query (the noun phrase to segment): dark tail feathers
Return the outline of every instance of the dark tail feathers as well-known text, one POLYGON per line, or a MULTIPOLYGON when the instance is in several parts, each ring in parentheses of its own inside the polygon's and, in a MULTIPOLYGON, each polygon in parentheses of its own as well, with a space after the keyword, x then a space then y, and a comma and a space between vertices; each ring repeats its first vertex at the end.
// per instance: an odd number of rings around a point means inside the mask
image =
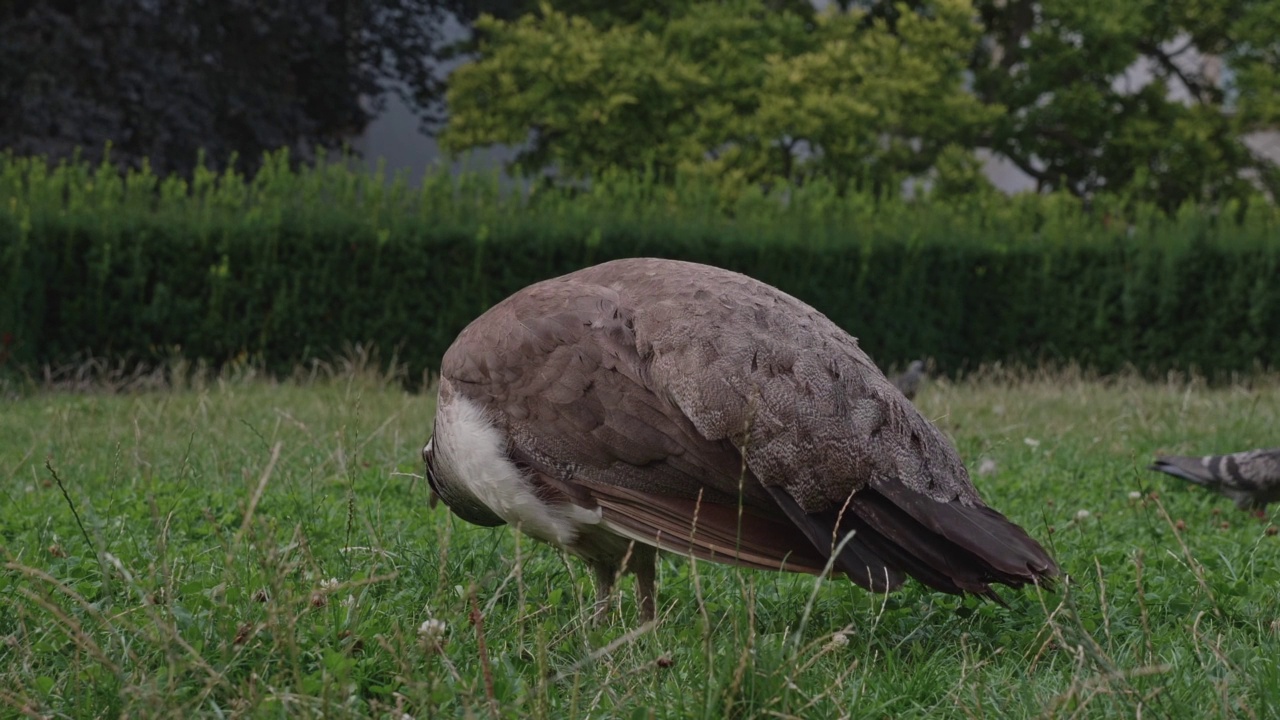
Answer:
POLYGON ((852 530, 854 534, 834 563, 856 583, 879 593, 900 586, 904 572, 936 590, 956 594, 973 594, 1000 601, 991 584, 996 583, 1016 588, 1029 584, 1051 587, 1060 569, 1044 549, 1021 528, 990 507, 937 502, 897 482, 885 482, 861 490, 854 494, 842 516, 834 510, 814 514, 804 513, 784 489, 769 488, 786 513, 800 526, 819 550, 830 556, 833 536, 839 539, 852 530))

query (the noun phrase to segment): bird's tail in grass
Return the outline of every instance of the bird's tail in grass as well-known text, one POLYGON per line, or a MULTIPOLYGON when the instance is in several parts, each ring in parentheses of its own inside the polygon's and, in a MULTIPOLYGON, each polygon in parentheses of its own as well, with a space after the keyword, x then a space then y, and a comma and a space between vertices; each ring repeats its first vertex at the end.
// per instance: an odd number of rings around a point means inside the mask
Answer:
POLYGON ((1148 467, 1148 469, 1168 474, 1204 487, 1214 487, 1220 483, 1221 479, 1213 474, 1210 467, 1205 464, 1203 457, 1166 456, 1157 458, 1155 462, 1148 467))
POLYGON ((842 514, 831 511, 806 515, 791 500, 791 509, 781 502, 793 521, 811 526, 810 538, 828 555, 833 546, 829 539, 855 532, 834 564, 858 584, 880 592, 886 583, 874 581, 877 576, 901 577, 904 573, 937 590, 957 594, 972 594, 1000 601, 991 584, 1001 584, 1017 588, 1031 583, 1050 588, 1061 571, 1045 549, 1021 528, 996 511, 983 505, 965 505, 959 502, 938 502, 899 483, 876 483, 855 493, 842 514))
POLYGON ((990 584, 997 583, 1016 588, 1032 583, 1050 588, 1059 573, 1058 565, 1042 546, 1020 527, 995 510, 984 505, 966 505, 958 501, 938 502, 895 481, 872 484, 873 493, 860 493, 865 497, 856 509, 871 531, 884 537, 886 542, 900 549, 905 571, 931 586, 944 591, 970 593, 998 599, 990 584))

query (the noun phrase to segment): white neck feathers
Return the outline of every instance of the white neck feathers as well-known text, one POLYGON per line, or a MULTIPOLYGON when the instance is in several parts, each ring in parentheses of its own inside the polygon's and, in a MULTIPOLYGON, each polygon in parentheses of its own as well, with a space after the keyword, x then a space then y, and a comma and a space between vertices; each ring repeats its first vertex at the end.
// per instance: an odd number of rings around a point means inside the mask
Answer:
POLYGON ((433 440, 437 473, 440 481, 464 490, 502 519, 532 537, 563 547, 571 545, 577 537, 580 526, 600 523, 600 511, 581 508, 571 503, 549 504, 536 497, 531 481, 506 455, 507 440, 504 434, 479 406, 458 393, 449 393, 437 411, 433 440))

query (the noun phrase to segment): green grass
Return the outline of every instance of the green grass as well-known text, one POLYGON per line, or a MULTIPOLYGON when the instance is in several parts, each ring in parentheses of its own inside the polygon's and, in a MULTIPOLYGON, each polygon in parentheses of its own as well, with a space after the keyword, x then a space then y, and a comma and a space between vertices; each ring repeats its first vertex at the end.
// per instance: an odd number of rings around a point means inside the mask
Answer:
POLYGON ((845 582, 749 571, 667 557, 659 563, 659 624, 637 628, 631 580, 609 620, 598 629, 589 625, 591 582, 584 565, 504 529, 474 528, 429 505, 418 454, 431 423, 433 401, 359 368, 276 384, 242 372, 162 390, 22 390, 0 400, 0 714, 61 717, 802 717, 908 718, 969 717, 1276 717, 1280 712, 1280 538, 1265 534, 1270 523, 1237 511, 1225 500, 1142 469, 1154 451, 1219 451, 1280 444, 1280 377, 1220 389, 1177 378, 1156 386, 1131 379, 1096 381, 1068 373, 1014 378, 994 373, 962 383, 926 385, 917 403, 955 439, 986 499, 1048 543, 1073 580, 1065 592, 1004 592, 1008 607, 927 592, 915 583, 888 597, 870 595, 845 582), (418 632, 432 618, 445 626, 437 642, 418 632), (985 458, 996 471, 977 475, 985 458))

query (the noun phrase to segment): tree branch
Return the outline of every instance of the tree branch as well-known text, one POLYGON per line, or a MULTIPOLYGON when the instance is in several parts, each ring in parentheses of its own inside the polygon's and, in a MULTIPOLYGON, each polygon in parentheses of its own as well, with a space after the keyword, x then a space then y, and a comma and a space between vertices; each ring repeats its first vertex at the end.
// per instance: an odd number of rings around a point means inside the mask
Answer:
POLYGON ((1167 74, 1172 74, 1180 80, 1197 102, 1204 104, 1216 104, 1221 102, 1221 90, 1205 82, 1203 77, 1191 75, 1178 66, 1174 58, 1187 50, 1189 46, 1183 48, 1172 54, 1164 52, 1156 43, 1144 41, 1137 44, 1139 50, 1153 59, 1165 70, 1167 74))

